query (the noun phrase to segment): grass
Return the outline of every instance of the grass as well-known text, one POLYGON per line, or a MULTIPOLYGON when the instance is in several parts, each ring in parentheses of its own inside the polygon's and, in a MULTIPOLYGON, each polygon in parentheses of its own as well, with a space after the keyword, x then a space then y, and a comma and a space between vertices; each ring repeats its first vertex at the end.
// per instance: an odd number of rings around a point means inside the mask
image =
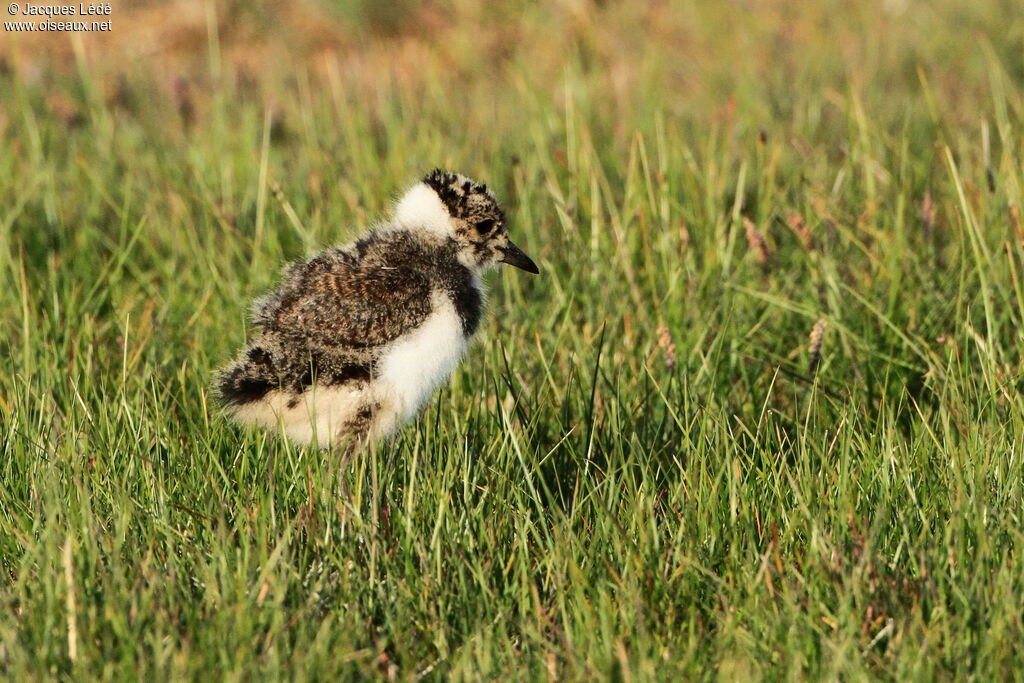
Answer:
POLYGON ((511 4, 486 12, 454 0, 417 6, 240 4, 115 7, 110 36, 5 36, 0 52, 0 565, 0 669, 8 678, 618 678, 994 679, 1018 676, 1024 664, 1020 616, 1024 407, 1021 391, 1024 21, 1012 2, 828 3, 797 9, 787 3, 511 4), (466 361, 418 422, 344 472, 352 495, 340 496, 337 458, 226 423, 210 396, 211 373, 246 339, 246 302, 275 283, 282 263, 355 236, 408 184, 435 164, 459 169, 494 186, 511 211, 513 237, 543 268, 539 278, 508 270, 490 275, 491 311, 466 361), (162 36, 141 60, 132 38, 162 36), (808 337, 825 325, 816 354, 808 337))

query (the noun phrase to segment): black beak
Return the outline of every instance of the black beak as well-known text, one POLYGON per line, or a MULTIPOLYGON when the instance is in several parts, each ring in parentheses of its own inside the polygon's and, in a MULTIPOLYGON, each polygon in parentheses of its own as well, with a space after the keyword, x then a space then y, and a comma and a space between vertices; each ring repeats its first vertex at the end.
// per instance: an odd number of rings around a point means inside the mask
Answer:
POLYGON ((500 261, 518 268, 533 274, 539 274, 539 268, 524 252, 510 241, 507 246, 498 248, 504 254, 500 261))

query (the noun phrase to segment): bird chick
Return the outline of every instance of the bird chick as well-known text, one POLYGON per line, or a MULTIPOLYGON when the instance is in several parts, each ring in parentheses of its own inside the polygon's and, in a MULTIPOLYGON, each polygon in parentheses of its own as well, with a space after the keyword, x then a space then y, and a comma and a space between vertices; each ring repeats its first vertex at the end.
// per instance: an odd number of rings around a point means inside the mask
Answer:
POLYGON ((234 362, 219 372, 214 385, 229 415, 238 422, 283 430, 293 442, 302 445, 315 441, 319 446, 353 448, 385 438, 417 413, 458 364, 481 321, 485 305, 481 273, 502 262, 536 274, 540 272, 534 262, 509 239, 504 214, 492 192, 465 176, 437 169, 426 176, 401 198, 391 221, 377 227, 348 246, 329 249, 287 268, 280 286, 252 304, 252 317, 259 333, 234 362))

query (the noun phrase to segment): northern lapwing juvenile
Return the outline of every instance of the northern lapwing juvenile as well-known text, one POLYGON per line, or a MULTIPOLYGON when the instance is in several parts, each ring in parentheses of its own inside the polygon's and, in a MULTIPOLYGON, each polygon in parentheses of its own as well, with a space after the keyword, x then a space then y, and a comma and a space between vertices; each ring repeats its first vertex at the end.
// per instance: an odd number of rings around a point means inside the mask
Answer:
POLYGON ((239 422, 272 429, 281 428, 294 443, 353 449, 388 436, 420 410, 458 364, 479 327, 486 303, 481 273, 502 262, 537 275, 538 266, 509 239, 505 216, 491 190, 462 175, 435 169, 400 198, 392 218, 347 246, 332 248, 286 268, 281 284, 252 305, 252 318, 258 332, 236 360, 218 373, 214 386, 230 416, 239 422))

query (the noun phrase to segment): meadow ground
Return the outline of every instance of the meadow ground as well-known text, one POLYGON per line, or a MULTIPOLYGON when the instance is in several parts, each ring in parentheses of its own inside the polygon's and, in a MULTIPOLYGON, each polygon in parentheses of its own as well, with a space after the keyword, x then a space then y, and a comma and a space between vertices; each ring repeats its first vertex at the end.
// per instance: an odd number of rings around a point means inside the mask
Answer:
POLYGON ((114 3, 110 34, 1 34, 0 45, 0 671, 9 678, 329 678, 344 676, 491 678, 1008 678, 1024 670, 1021 624, 1024 402, 1022 398, 1024 19, 1017 1, 953 2, 648 2, 474 3, 453 0, 425 3, 114 3), (246 302, 275 283, 282 263, 349 239, 385 213, 395 194, 437 164, 488 181, 510 209, 512 235, 542 266, 541 278, 510 271, 490 275, 491 312, 466 362, 418 422, 344 472, 351 496, 339 495, 337 458, 226 424, 208 390, 212 372, 246 339, 246 302))

